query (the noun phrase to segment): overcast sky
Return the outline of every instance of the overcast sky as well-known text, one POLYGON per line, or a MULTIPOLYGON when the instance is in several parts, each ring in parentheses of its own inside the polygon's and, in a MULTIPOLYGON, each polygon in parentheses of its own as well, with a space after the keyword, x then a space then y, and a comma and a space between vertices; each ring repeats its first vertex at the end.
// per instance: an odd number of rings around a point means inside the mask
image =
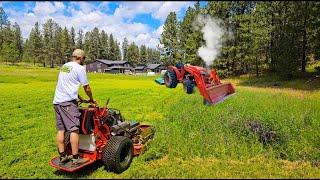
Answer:
MULTIPOLYGON (((130 42, 134 41, 139 45, 143 44, 155 48, 159 42, 159 38, 163 28, 163 24, 169 12, 174 11, 178 14, 178 19, 182 19, 185 14, 186 9, 190 6, 194 6, 195 1, 138 1, 132 2, 118 1, 109 1, 57 1, 26 1, 24 2, 0 1, 0 7, 3 7, 11 22, 17 22, 21 29, 23 38, 27 38, 32 28, 37 21, 42 24, 51 18, 63 27, 65 26, 69 29, 73 26, 77 32, 81 28, 86 32, 91 30, 95 27, 105 30, 108 34, 112 33, 121 43, 126 36, 130 42)), ((206 2, 200 2, 201 6, 205 6, 206 2)))

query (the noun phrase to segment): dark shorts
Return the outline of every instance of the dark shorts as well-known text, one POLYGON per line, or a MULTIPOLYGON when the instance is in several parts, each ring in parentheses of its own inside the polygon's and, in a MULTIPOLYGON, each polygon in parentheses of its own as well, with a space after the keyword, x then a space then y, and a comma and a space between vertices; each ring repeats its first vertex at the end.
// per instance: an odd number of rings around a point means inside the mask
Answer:
POLYGON ((76 101, 70 101, 68 102, 64 102, 59 104, 55 104, 54 106, 56 118, 56 126, 57 130, 75 131, 79 130, 80 122, 80 116, 81 114, 78 109, 78 105, 77 105, 76 101))

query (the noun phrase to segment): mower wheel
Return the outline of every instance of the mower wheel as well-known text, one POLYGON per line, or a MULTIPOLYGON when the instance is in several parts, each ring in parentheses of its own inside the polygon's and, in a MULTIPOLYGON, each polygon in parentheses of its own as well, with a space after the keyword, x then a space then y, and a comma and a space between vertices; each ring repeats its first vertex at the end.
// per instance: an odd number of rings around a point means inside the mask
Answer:
POLYGON ((102 161, 109 171, 112 171, 116 173, 121 173, 127 169, 130 165, 132 161, 133 157, 133 145, 132 140, 126 137, 122 136, 112 136, 105 146, 103 151, 102 154, 102 161))
POLYGON ((177 86, 178 82, 177 77, 174 71, 169 69, 169 71, 168 69, 164 75, 164 79, 165 85, 169 88, 175 88, 177 86))
POLYGON ((183 83, 184 89, 187 94, 192 94, 193 92, 194 85, 191 80, 187 79, 185 79, 183 83))

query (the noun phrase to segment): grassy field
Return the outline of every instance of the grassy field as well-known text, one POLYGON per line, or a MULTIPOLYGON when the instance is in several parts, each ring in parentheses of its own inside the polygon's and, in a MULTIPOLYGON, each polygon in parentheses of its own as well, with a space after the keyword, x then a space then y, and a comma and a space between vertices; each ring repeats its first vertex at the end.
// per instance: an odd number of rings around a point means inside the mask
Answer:
MULTIPOLYGON (((184 93, 181 84, 176 89, 169 89, 154 82, 155 77, 143 77, 124 75, 89 74, 89 79, 95 99, 102 104, 110 96, 109 106, 120 109, 125 118, 153 124, 156 130, 155 138, 148 146, 148 152, 134 159, 129 169, 120 175, 107 172, 101 164, 97 163, 77 173, 71 174, 60 172, 48 165, 50 158, 57 154, 55 142, 55 120, 52 102, 58 73, 57 69, 11 67, 0 66, 0 123, 0 178, 320 178, 320 100, 319 81, 306 82, 294 81, 268 84, 262 79, 242 78, 230 79, 235 85, 237 94, 215 106, 203 106, 201 97, 198 92, 190 95, 184 93), (261 127, 259 132, 254 131, 254 127, 261 127)), ((82 88, 80 93, 84 95, 82 88)))

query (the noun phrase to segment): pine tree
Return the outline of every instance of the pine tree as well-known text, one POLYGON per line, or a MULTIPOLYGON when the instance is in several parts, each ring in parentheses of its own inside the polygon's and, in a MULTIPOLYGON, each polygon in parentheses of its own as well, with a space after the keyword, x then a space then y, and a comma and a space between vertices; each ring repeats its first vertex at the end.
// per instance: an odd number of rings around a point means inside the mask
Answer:
MULTIPOLYGON (((56 51, 55 47, 54 38, 55 31, 57 30, 58 26, 58 24, 51 19, 50 19, 44 24, 43 25, 43 38, 44 44, 43 42, 44 48, 44 57, 42 62, 44 67, 46 66, 46 62, 49 61, 50 63, 50 67, 53 68, 54 66, 54 59, 56 59, 55 54, 56 54, 55 50, 56 51)), ((69 47, 71 46, 66 46, 69 47)))
POLYGON ((23 44, 21 32, 19 25, 16 22, 13 27, 14 35, 14 41, 16 45, 16 46, 18 49, 19 54, 18 59, 21 60, 23 51, 23 44))
POLYGON ((164 45, 164 47, 167 51, 167 55, 165 61, 166 64, 174 64, 176 61, 175 56, 177 52, 178 48, 178 23, 177 19, 176 14, 175 12, 170 12, 165 21, 162 34, 161 35, 160 43, 164 45))
POLYGON ((118 40, 115 40, 115 44, 114 45, 115 49, 114 52, 115 56, 115 60, 119 60, 117 61, 121 60, 121 55, 120 46, 118 42, 116 41, 118 40))
POLYGON ((83 33, 82 29, 79 29, 76 43, 76 48, 81 49, 83 49, 83 33))
POLYGON ((0 30, 2 31, 4 27, 8 25, 9 23, 8 17, 3 8, 1 6, 0 9, 0 30))
POLYGON ((65 26, 61 33, 61 53, 63 58, 63 62, 62 62, 63 64, 67 62, 69 58, 70 60, 71 58, 71 54, 72 52, 70 46, 71 48, 71 44, 70 42, 71 36, 70 36, 68 31, 66 27, 65 26))
POLYGON ((122 45, 123 60, 128 60, 128 58, 127 53, 129 44, 127 38, 124 38, 122 45))
POLYGON ((55 51, 54 53, 55 59, 54 57, 55 64, 59 64, 60 66, 65 63, 67 62, 67 58, 63 55, 63 48, 62 44, 63 38, 63 31, 61 27, 59 25, 54 33, 54 38, 53 42, 55 51))
POLYGON ((116 51, 115 53, 116 49, 116 43, 114 39, 112 34, 110 34, 109 41, 109 47, 110 45, 109 54, 109 59, 112 60, 116 60, 117 58, 116 51))
POLYGON ((127 57, 128 55, 128 60, 131 64, 135 65, 139 64, 139 47, 133 42, 128 46, 127 57))
POLYGON ((6 62, 11 61, 12 65, 13 64, 18 61, 19 57, 19 47, 17 47, 17 45, 15 37, 15 32, 11 27, 10 21, 7 26, 2 29, 3 37, 4 37, 1 50, 0 55, 6 62))
POLYGON ((138 63, 142 64, 146 64, 147 62, 147 58, 148 58, 147 54, 147 50, 145 45, 141 45, 140 48, 139 53, 140 51, 139 59, 140 57, 140 62, 138 63))
POLYGON ((92 31, 90 35, 91 35, 90 41, 91 41, 90 45, 90 49, 88 53, 91 54, 92 58, 92 60, 93 60, 97 59, 101 57, 100 52, 101 46, 100 41, 100 37, 99 37, 100 35, 99 30, 96 26, 92 31))
POLYGON ((104 59, 108 59, 108 45, 109 47, 108 41, 108 37, 107 32, 106 34, 104 30, 102 30, 100 36, 101 45, 100 48, 100 58, 104 59))
POLYGON ((91 37, 90 33, 91 34, 88 30, 88 32, 86 32, 84 37, 83 48, 86 53, 86 58, 87 60, 85 61, 89 62, 94 60, 89 52, 90 50, 90 45, 91 47, 90 42, 90 35, 91 37))
POLYGON ((203 64, 201 59, 197 54, 197 52, 200 46, 201 46, 202 36, 201 32, 193 27, 193 24, 199 12, 198 11, 200 11, 198 5, 196 6, 197 10, 190 7, 188 8, 184 17, 181 23, 181 33, 180 39, 181 43, 181 49, 185 51, 185 54, 183 60, 184 63, 190 63, 194 65, 199 65, 203 64))
POLYGON ((8 17, 3 8, 1 6, 0 8, 0 51, 1 51, 3 43, 4 43, 5 36, 2 30, 10 23, 8 19, 8 17))
POLYGON ((26 39, 26 40, 23 45, 23 53, 22 58, 24 62, 32 63, 30 62, 32 62, 30 54, 30 46, 29 39, 26 39))
POLYGON ((32 60, 33 58, 33 64, 35 65, 36 62, 40 62, 41 56, 42 58, 44 53, 43 50, 44 50, 42 37, 43 38, 40 32, 39 24, 40 23, 36 22, 34 27, 32 29, 29 37, 28 46, 28 50, 29 52, 27 53, 32 60))
POLYGON ((73 27, 71 27, 70 34, 70 43, 71 47, 70 48, 72 52, 76 47, 75 46, 75 40, 76 42, 75 37, 75 31, 73 27))

